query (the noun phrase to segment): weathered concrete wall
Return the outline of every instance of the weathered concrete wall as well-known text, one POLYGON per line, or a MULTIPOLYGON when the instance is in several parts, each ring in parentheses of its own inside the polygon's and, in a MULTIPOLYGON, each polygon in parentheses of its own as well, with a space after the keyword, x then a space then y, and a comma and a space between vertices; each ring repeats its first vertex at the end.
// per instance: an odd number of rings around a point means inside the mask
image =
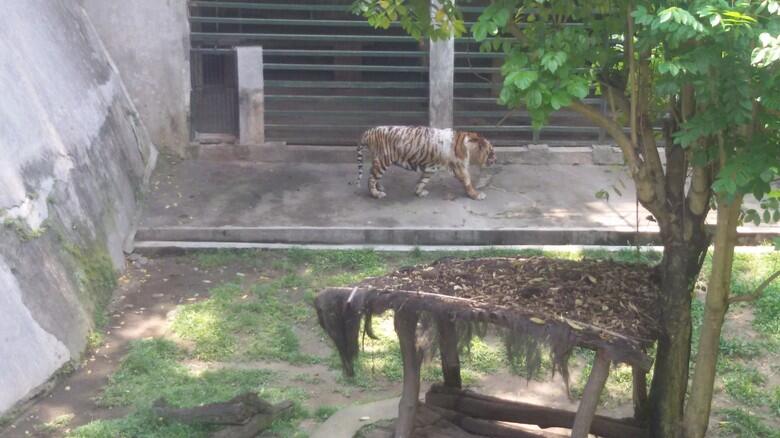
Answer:
POLYGON ((157 153, 119 76, 88 17, 77 3, 67 0, 25 0, 5 3, 0 19, 0 177, 0 377, 0 414, 32 393, 66 362, 81 355, 94 317, 107 302, 115 284, 115 273, 123 267, 122 245, 133 232, 137 219, 138 205, 157 153))
POLYGON ((187 0, 136 0, 130 1, 80 0, 114 60, 143 121, 156 145, 169 151, 182 155, 189 140, 189 102, 190 98, 189 29, 187 0))

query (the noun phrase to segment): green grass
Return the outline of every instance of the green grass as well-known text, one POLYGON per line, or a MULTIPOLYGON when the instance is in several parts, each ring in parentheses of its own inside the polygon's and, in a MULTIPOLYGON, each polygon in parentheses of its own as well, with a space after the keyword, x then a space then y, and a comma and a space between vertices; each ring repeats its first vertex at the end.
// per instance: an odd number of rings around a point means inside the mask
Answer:
POLYGON ((758 406, 767 402, 769 397, 767 392, 764 388, 767 379, 758 371, 754 368, 733 362, 727 366, 727 370, 721 375, 726 393, 739 402, 747 406, 758 406))
POLYGON ((325 421, 329 418, 339 410, 339 408, 334 406, 321 406, 316 409, 314 413, 314 417, 321 421, 325 421))
POLYGON ((160 339, 133 341, 128 354, 117 372, 113 374, 98 401, 103 406, 127 406, 132 408, 132 412, 124 418, 92 422, 71 432, 68 437, 173 437, 204 436, 211 430, 201 426, 189 426, 154 418, 150 409, 153 402, 160 398, 177 407, 189 407, 207 403, 223 401, 248 391, 256 392, 263 398, 271 402, 277 402, 286 399, 292 400, 296 405, 292 418, 281 421, 275 427, 289 430, 295 422, 306 415, 300 404, 307 396, 300 390, 293 388, 279 388, 272 385, 277 376, 268 370, 235 370, 223 369, 194 374, 178 361, 183 358, 183 352, 171 341, 160 339))
POLYGON ((760 417, 747 410, 739 408, 733 408, 731 409, 726 409, 720 412, 723 418, 719 425, 719 429, 721 436, 725 436, 733 438, 776 438, 780 437, 780 431, 771 429, 762 422, 760 417))
POLYGON ((183 339, 194 344, 193 356, 202 360, 272 359, 298 363, 313 362, 317 360, 301 353, 298 339, 293 330, 294 325, 313 317, 312 309, 301 300, 297 302, 289 298, 290 291, 303 284, 295 275, 288 275, 276 280, 248 287, 235 283, 223 284, 211 289, 209 298, 201 302, 181 306, 172 325, 173 331, 183 339))
POLYGON ((35 429, 37 431, 46 434, 51 434, 62 431, 70 424, 74 417, 74 414, 65 414, 59 416, 48 422, 41 425, 36 426, 35 429))

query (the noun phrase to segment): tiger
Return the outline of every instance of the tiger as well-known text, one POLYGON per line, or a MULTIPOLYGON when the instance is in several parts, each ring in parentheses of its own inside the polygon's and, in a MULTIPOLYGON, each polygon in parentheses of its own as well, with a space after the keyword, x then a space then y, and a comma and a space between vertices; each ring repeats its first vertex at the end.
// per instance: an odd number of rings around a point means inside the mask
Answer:
POLYGON ((468 166, 473 163, 482 166, 492 166, 496 160, 493 144, 477 133, 433 128, 422 126, 379 126, 367 130, 362 134, 357 149, 358 175, 355 184, 359 186, 363 176, 363 151, 367 149, 372 153, 372 163, 368 183, 369 192, 373 198, 380 199, 387 195, 381 181, 384 173, 390 165, 396 165, 410 171, 421 171, 422 175, 416 185, 415 194, 419 197, 425 197, 430 193, 424 188, 433 175, 442 168, 449 169, 464 186, 468 196, 476 201, 486 199, 485 193, 476 191, 472 183, 468 166))

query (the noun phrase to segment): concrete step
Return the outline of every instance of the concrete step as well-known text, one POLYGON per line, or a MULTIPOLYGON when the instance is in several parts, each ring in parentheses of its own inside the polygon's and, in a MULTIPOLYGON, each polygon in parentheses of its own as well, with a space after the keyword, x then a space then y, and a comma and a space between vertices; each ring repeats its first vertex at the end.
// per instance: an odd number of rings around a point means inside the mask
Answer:
MULTIPOLYGON (((172 247, 184 243, 204 243, 278 245, 338 245, 428 247, 445 246, 465 246, 478 247, 571 245, 592 246, 650 246, 661 245, 657 230, 649 229, 640 229, 639 233, 627 227, 617 228, 513 228, 487 229, 451 228, 390 228, 368 227, 215 227, 162 226, 141 228, 137 231, 135 239, 136 247, 165 247, 167 241, 172 247)), ((753 229, 739 233, 738 244, 742 246, 762 245, 777 236, 777 230, 753 229)))
MULTIPOLYGON (((189 157, 200 160, 217 161, 241 161, 275 163, 354 163, 356 159, 355 146, 319 146, 289 145, 282 143, 269 143, 262 145, 242 145, 223 143, 221 144, 191 144, 188 150, 189 157)), ((623 164, 622 154, 617 148, 609 145, 577 146, 559 146, 551 147, 545 144, 514 147, 497 147, 497 157, 499 162, 510 164, 525 164, 606 165, 623 164)))

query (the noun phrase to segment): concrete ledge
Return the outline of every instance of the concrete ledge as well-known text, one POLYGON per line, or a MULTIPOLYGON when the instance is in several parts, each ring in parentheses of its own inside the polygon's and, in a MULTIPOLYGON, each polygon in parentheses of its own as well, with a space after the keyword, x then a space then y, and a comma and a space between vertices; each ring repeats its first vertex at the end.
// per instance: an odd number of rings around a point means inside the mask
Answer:
MULTIPOLYGON (((241 145, 222 143, 220 144, 191 144, 187 150, 188 158, 211 161, 243 161, 273 163, 293 162, 298 163, 354 163, 356 159, 356 151, 354 146, 315 146, 287 145, 283 143, 267 143, 263 145, 241 145)), ((568 164, 572 165, 603 164, 615 164, 614 161, 595 163, 593 149, 589 146, 570 146, 550 147, 544 144, 513 147, 497 147, 497 157, 500 162, 506 164, 568 164)))
MULTIPOLYGON (((621 228, 512 228, 490 229, 436 228, 383 228, 361 227, 199 227, 171 226, 139 229, 136 235, 136 245, 142 246, 144 242, 223 242, 302 245, 396 245, 419 246, 461 245, 472 246, 543 245, 601 245, 606 246, 661 245, 657 230, 641 228, 639 233, 627 227, 621 228)), ((763 245, 779 235, 777 230, 746 230, 738 234, 738 245, 763 245)))

